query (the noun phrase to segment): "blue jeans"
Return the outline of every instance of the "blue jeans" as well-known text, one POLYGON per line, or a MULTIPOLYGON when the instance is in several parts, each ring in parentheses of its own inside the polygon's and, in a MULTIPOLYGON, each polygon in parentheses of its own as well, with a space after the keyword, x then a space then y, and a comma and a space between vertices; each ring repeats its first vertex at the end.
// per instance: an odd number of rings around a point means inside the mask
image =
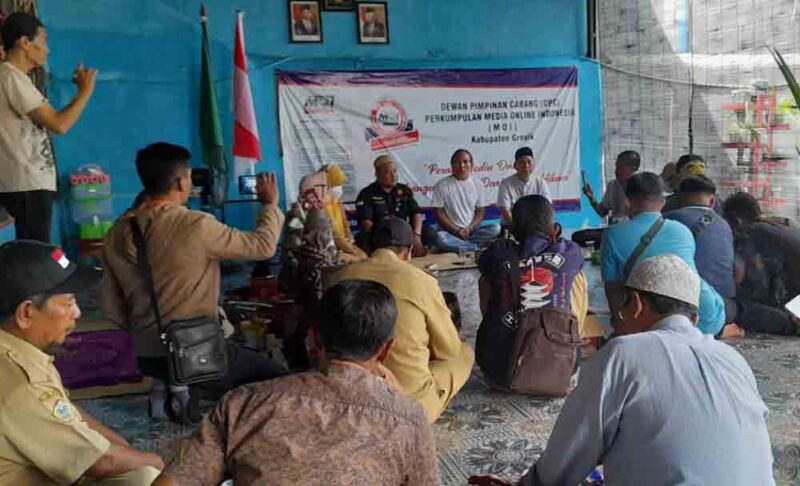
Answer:
POLYGON ((436 246, 438 250, 445 252, 457 252, 461 250, 468 251, 474 251, 486 245, 500 234, 501 228, 499 224, 489 223, 491 224, 485 224, 475 229, 469 237, 465 240, 459 238, 446 231, 440 230, 436 234, 436 246))

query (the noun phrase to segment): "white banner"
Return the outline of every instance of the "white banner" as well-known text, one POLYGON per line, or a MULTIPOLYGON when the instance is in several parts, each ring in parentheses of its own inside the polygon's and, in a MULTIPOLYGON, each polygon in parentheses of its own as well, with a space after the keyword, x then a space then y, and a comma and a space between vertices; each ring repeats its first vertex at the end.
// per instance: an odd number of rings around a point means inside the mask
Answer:
POLYGON ((373 161, 378 155, 389 153, 398 159, 399 181, 410 186, 421 206, 429 206, 432 189, 436 182, 450 173, 449 158, 456 149, 465 148, 473 154, 475 164, 473 176, 481 181, 491 201, 495 201, 501 180, 514 173, 513 160, 515 151, 524 145, 532 148, 537 162, 535 172, 547 181, 556 207, 561 210, 579 210, 581 176, 580 172, 577 67, 494 70, 429 70, 362 72, 278 72, 279 116, 287 196, 287 201, 296 201, 299 179, 326 164, 339 164, 348 175, 343 200, 353 202, 359 190, 374 181, 373 161))

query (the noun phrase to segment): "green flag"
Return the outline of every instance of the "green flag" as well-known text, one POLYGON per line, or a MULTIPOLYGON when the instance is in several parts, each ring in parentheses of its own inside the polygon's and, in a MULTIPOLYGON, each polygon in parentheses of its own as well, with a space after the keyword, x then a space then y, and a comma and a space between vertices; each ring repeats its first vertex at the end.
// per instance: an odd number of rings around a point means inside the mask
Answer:
POLYGON ((204 164, 213 170, 215 181, 214 199, 217 205, 221 204, 227 193, 227 182, 224 176, 228 169, 228 163, 224 151, 220 113, 212 71, 207 29, 207 18, 205 6, 201 5, 202 43, 201 70, 200 113, 200 133, 204 164))

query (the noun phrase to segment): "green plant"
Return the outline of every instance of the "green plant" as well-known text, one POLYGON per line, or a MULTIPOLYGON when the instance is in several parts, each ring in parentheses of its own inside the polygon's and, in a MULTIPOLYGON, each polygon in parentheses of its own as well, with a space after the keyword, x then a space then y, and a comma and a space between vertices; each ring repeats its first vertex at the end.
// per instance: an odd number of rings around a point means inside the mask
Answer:
POLYGON ((767 46, 768 49, 778 65, 783 75, 794 98, 796 107, 800 108, 800 86, 791 70, 778 50, 772 46, 767 46))

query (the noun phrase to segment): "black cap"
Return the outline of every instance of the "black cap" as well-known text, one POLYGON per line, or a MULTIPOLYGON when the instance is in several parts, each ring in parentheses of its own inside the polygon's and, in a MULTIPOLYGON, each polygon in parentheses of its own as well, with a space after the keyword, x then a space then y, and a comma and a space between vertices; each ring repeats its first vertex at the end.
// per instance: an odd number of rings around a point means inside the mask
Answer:
POLYGON ((16 240, 0 246, 0 265, 3 277, 0 281, 0 307, 17 304, 28 298, 38 294, 69 294, 92 288, 100 279, 102 272, 91 268, 80 268, 66 257, 61 249, 55 246, 32 240, 16 240))
POLYGON ((407 247, 413 245, 413 231, 410 225, 404 220, 396 216, 387 216, 378 221, 372 231, 372 236, 373 248, 378 249, 390 246, 407 247))
POLYGON ((515 160, 517 160, 521 158, 522 157, 527 156, 534 157, 533 152, 531 148, 529 147, 520 147, 515 153, 515 160))

